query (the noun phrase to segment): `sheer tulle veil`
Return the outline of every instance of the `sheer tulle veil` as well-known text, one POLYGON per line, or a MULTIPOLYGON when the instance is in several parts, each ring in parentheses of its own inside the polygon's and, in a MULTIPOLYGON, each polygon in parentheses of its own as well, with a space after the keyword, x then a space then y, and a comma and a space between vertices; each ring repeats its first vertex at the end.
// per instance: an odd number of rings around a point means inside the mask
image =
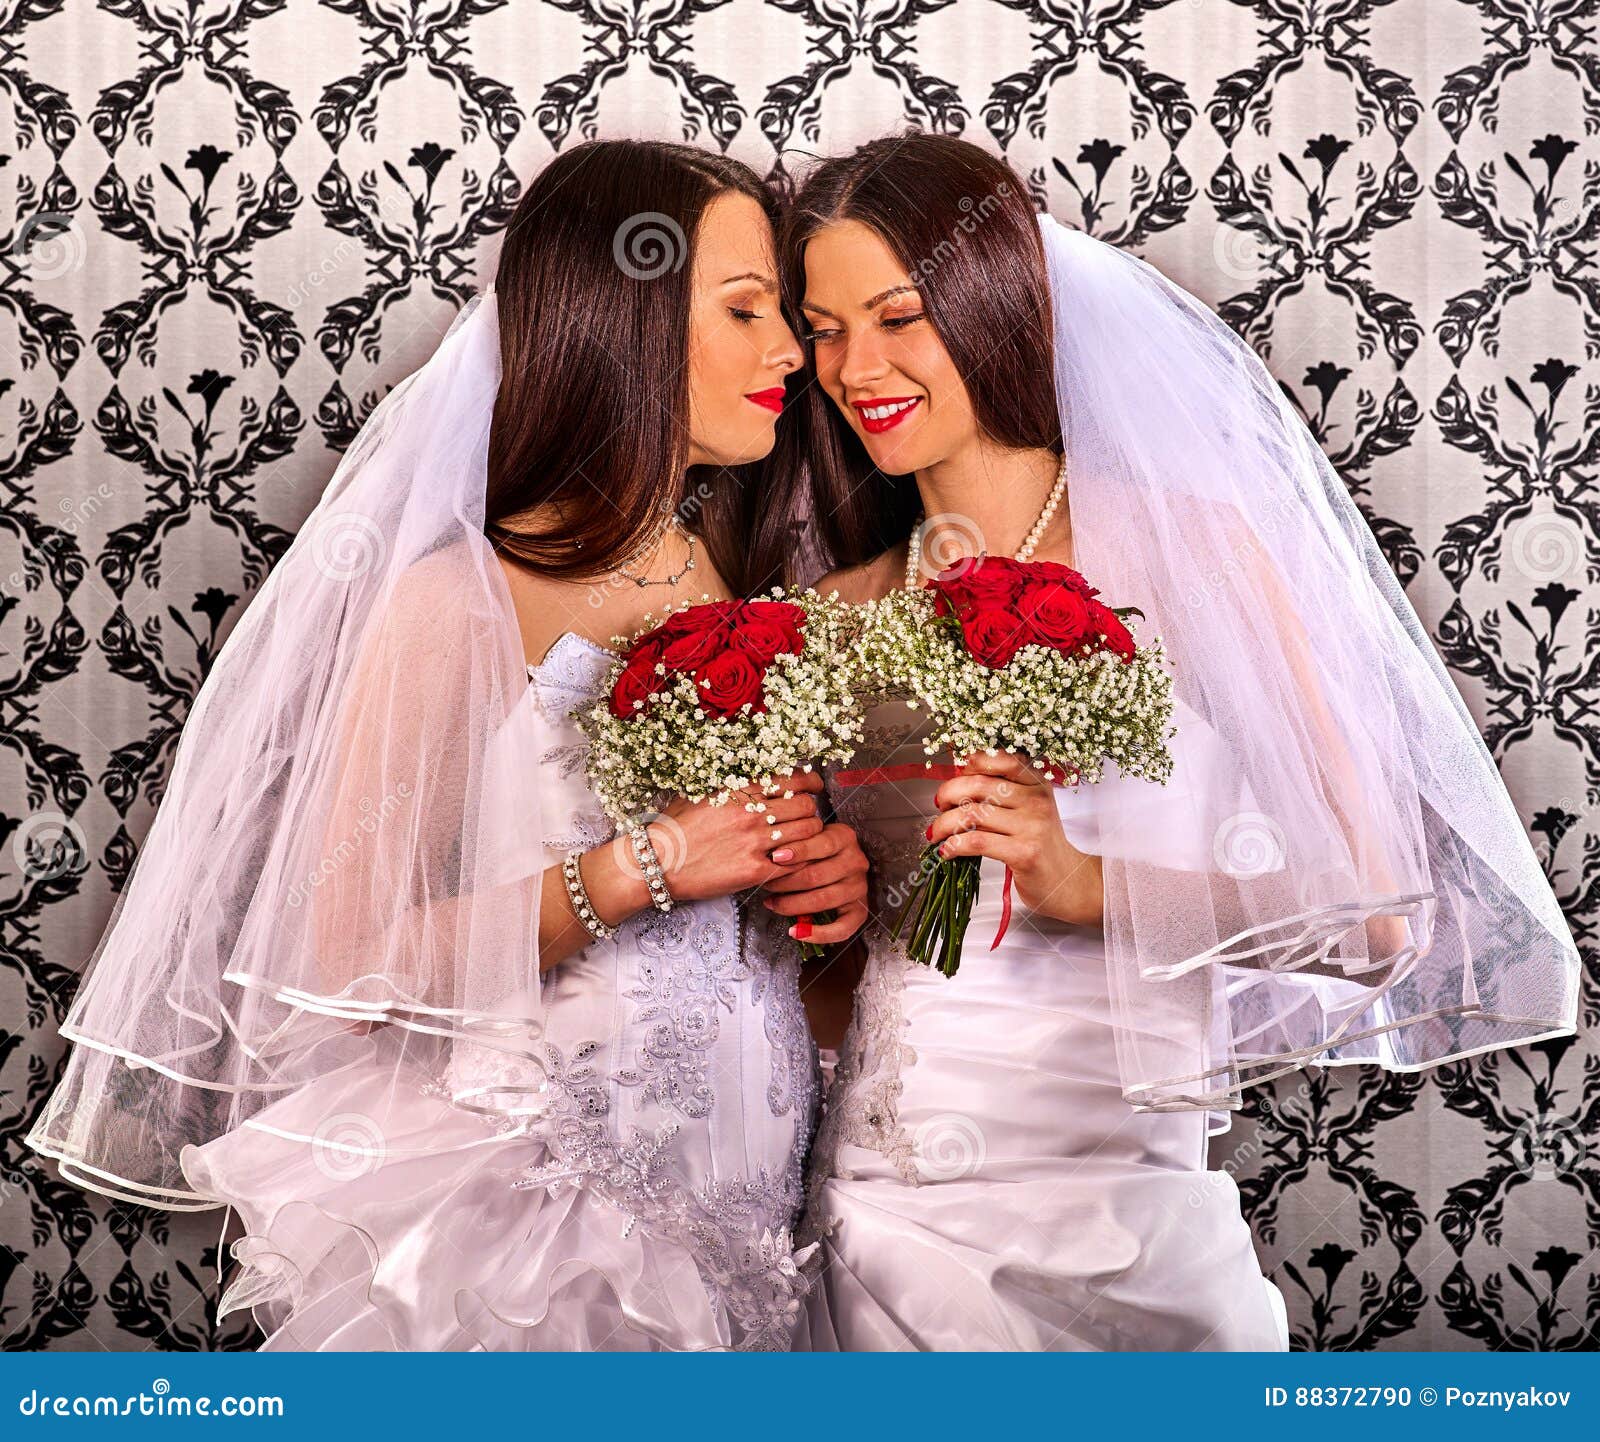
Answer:
POLYGON ((1237 1109, 1242 1088, 1309 1063, 1368 1062, 1403 1071, 1575 1030, 1580 971, 1575 943, 1487 747, 1403 590, 1332 465, 1261 360, 1214 312, 1138 257, 1041 215, 1051 294, 1055 380, 1066 451, 1074 561, 1112 604, 1141 607, 1140 639, 1162 637, 1174 677, 1182 759, 1169 783, 1108 788, 1100 813, 1107 961, 1124 1095, 1139 1109, 1237 1109))
POLYGON ((384 1098, 423 1086, 508 1128, 544 1107, 537 907, 543 866, 538 764, 495 743, 529 681, 508 587, 483 532, 487 446, 501 368, 494 285, 463 307, 431 358, 383 397, 341 459, 323 497, 223 645, 193 704, 157 814, 61 1029, 72 1045, 62 1076, 25 1139, 78 1185, 168 1210, 222 1207, 186 1170, 184 1151, 240 1126, 276 1130, 274 1102, 298 1093, 296 1134, 329 1167, 362 1167, 393 1149, 383 1127, 384 1098), (307 1087, 358 1066, 370 1080, 363 1115, 316 1115, 307 1087))

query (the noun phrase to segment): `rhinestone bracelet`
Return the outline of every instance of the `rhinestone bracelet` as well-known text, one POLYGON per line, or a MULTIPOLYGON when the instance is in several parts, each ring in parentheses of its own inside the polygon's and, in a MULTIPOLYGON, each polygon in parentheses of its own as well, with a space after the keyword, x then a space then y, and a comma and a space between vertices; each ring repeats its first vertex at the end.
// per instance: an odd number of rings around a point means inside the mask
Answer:
POLYGON ((563 862, 563 874, 567 890, 575 912, 593 939, 604 940, 615 935, 617 928, 606 924, 595 911, 587 893, 582 877, 579 862, 583 852, 579 848, 567 852, 563 862))
POLYGON ((654 906, 663 913, 673 910, 674 902, 666 883, 658 857, 646 826, 635 825, 629 828, 630 838, 635 856, 643 872, 654 906))

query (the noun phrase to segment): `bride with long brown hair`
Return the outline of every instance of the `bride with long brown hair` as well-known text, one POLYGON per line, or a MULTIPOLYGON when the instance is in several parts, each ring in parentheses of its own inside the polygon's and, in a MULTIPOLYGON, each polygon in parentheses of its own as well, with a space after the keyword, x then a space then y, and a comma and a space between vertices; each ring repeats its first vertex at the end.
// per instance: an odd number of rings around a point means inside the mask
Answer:
POLYGON ((1578 951, 1482 740, 1348 492, 1264 366, 1213 312, 1137 258, 1038 213, 1023 181, 997 156, 952 137, 907 134, 822 162, 804 179, 779 234, 787 297, 803 321, 810 379, 771 464, 766 505, 810 517, 823 586, 863 604, 985 554, 1077 570, 1112 607, 1140 607, 1139 642, 1161 638, 1174 683, 1173 775, 1164 785, 1107 770, 1096 785, 1051 786, 1029 758, 1003 751, 947 760, 948 779, 924 769, 928 717, 889 684, 867 699, 867 743, 846 770, 827 767, 829 800, 860 835, 873 865, 865 960, 813 1152, 804 1238, 820 1240, 809 1312, 811 1346, 850 1349, 1284 1349, 1290 1341, 1282 1295, 1262 1274, 1232 1175, 1208 1168, 1207 1143, 1252 1086, 1309 1065, 1364 1064, 1406 1070, 1575 1030, 1578 951), (929 843, 981 866, 965 959, 953 977, 911 960, 892 928, 929 843), (1011 878, 1019 912, 998 940, 1011 878))
POLYGON ((861 923, 864 860, 849 829, 817 815, 815 776, 795 775, 786 796, 718 807, 682 802, 617 836, 586 781, 577 709, 599 695, 614 660, 608 642, 674 601, 750 594, 776 578, 783 535, 764 529, 747 470, 770 451, 800 350, 779 309, 770 196, 746 166, 684 146, 617 140, 565 151, 529 186, 508 226, 493 286, 467 303, 431 359, 382 399, 342 459, 325 495, 218 655, 180 740, 170 786, 66 1022, 66 1070, 26 1139, 77 1184, 158 1209, 238 1211, 246 1227, 219 1313, 251 1306, 271 1349, 432 1351, 787 1348, 803 1290, 791 1243, 816 1095, 815 1054, 797 989, 796 925, 743 915, 759 888, 782 889, 800 912, 836 908, 817 941, 846 937, 861 923))

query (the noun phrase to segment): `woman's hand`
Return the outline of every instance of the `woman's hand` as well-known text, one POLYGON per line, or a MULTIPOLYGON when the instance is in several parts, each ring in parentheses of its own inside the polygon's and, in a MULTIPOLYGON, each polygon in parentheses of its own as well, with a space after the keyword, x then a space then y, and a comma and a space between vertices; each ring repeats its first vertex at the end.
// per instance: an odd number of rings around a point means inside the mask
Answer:
MULTIPOLYGON (((675 902, 717 897, 769 883, 800 870, 806 863, 798 854, 779 862, 772 853, 805 846, 824 831, 815 800, 822 787, 821 775, 812 770, 777 779, 779 794, 768 796, 753 787, 720 805, 677 799, 646 828, 675 902)), ((584 853, 578 866, 589 901, 600 920, 614 927, 654 903, 627 833, 584 853)), ((540 928, 540 968, 543 973, 589 943, 590 937, 572 910, 559 865, 545 871, 540 928)))
POLYGON ((941 813, 928 828, 928 841, 941 843, 940 854, 945 857, 984 856, 1011 867, 1017 896, 1032 910, 1071 924, 1099 925, 1103 914, 1103 883, 1100 858, 1078 850, 1067 839, 1060 822, 1050 780, 1026 760, 1012 753, 978 753, 966 758, 962 775, 943 782, 934 796, 941 813))
MULTIPOLYGON (((646 828, 673 899, 681 902, 722 896, 761 885, 799 868, 800 862, 780 863, 772 852, 813 840, 823 829, 815 800, 822 787, 821 776, 813 770, 775 779, 780 794, 766 796, 753 787, 718 805, 678 798, 646 828)), ((626 832, 585 855, 581 871, 594 908, 602 920, 613 925, 651 904, 650 894, 626 832)))
POLYGON ((867 894, 868 860, 852 827, 835 821, 809 839, 784 844, 773 856, 774 861, 790 864, 792 868, 764 886, 770 894, 762 903, 777 915, 809 918, 830 909, 837 914, 830 922, 796 921, 788 933, 797 939, 819 945, 846 941, 860 929, 868 917, 867 894))

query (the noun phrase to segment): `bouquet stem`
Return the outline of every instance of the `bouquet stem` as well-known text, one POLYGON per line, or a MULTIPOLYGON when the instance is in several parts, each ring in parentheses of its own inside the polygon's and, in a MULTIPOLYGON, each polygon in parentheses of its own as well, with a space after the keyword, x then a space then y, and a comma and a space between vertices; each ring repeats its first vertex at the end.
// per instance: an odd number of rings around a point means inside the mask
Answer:
POLYGON ((963 942, 979 886, 981 859, 977 857, 940 858, 937 843, 925 848, 919 859, 916 881, 891 933, 896 940, 907 931, 905 945, 908 955, 921 964, 935 966, 946 977, 954 977, 959 967, 963 942))

